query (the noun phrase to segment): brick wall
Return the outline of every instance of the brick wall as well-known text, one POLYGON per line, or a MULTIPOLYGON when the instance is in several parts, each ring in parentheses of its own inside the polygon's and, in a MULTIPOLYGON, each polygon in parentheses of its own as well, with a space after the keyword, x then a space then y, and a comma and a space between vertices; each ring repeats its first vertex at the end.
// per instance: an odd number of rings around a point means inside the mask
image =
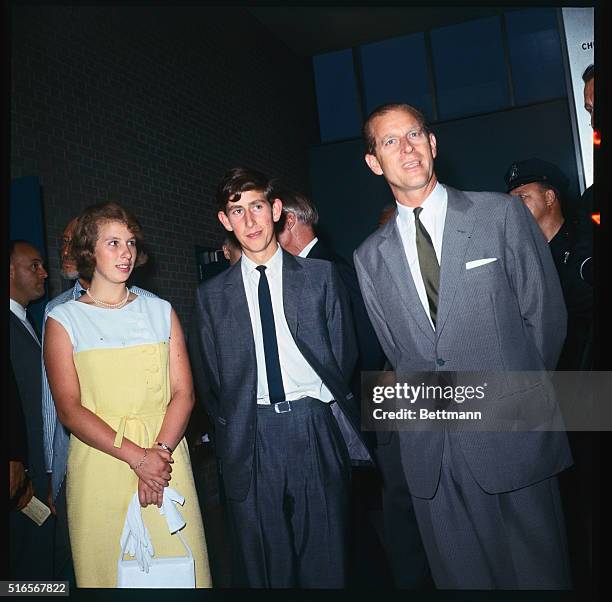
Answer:
POLYGON ((307 149, 318 137, 312 72, 309 60, 297 57, 242 8, 214 9, 199 7, 126 7, 14 6, 12 16, 11 57, 11 178, 36 174, 40 178, 45 216, 51 297, 67 285, 59 277, 58 242, 66 222, 89 204, 113 198, 131 208, 142 223, 152 258, 146 282, 152 290, 172 302, 185 326, 188 321, 196 281, 194 245, 217 245, 224 236, 214 208, 214 188, 228 167, 243 164, 285 179, 289 184, 308 193, 307 149))

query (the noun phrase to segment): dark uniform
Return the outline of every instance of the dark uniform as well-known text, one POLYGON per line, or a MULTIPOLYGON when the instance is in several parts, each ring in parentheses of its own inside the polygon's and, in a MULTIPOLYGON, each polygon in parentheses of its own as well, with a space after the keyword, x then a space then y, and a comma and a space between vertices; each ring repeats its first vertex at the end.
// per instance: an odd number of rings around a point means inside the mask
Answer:
POLYGON ((579 272, 576 268, 576 261, 574 256, 578 239, 576 226, 566 220, 560 230, 548 244, 559 275, 568 314, 568 319, 566 340, 557 366, 557 370, 580 370, 589 369, 590 359, 593 315, 593 287, 582 279, 579 272))
POLYGON ((576 226, 577 238, 573 256, 571 263, 581 278, 591 285, 593 284, 593 262, 592 258, 593 254, 594 238, 594 223, 591 216, 593 211, 593 185, 585 190, 578 204, 576 226))

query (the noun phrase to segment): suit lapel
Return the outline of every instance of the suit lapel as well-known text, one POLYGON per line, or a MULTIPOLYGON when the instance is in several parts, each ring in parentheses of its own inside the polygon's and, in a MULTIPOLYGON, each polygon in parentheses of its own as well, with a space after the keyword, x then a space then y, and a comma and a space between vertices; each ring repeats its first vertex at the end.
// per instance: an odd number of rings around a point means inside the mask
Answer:
POLYGON ((440 272, 440 286, 438 316, 436 334, 439 337, 447 318, 455 296, 458 284, 465 270, 465 256, 468 244, 475 225, 475 216, 470 211, 473 204, 466 194, 453 188, 445 186, 448 196, 448 202, 444 228, 440 272))
POLYGON ((401 299, 407 311, 411 314, 423 333, 430 341, 434 343, 434 332, 418 295, 405 254, 403 245, 395 218, 386 225, 381 233, 385 237, 379 246, 379 251, 397 288, 401 293, 401 299))
MULTIPOLYGON (((243 349, 248 349, 250 353, 255 354, 253 332, 242 274, 241 260, 233 266, 228 271, 225 287, 225 291, 231 313, 232 319, 228 321, 232 333, 231 337, 233 341, 239 349, 241 344, 243 349)), ((222 307, 219 311, 224 311, 222 307)))
POLYGON ((9 310, 10 319, 13 323, 15 328, 21 333, 32 346, 39 350, 41 349, 40 343, 36 341, 27 328, 17 316, 13 312, 9 310))
POLYGON ((290 331, 295 340, 297 336, 298 322, 298 313, 300 296, 303 292, 304 282, 304 276, 302 268, 292 255, 283 250, 283 281, 282 285, 283 289, 283 304, 285 316, 290 331))

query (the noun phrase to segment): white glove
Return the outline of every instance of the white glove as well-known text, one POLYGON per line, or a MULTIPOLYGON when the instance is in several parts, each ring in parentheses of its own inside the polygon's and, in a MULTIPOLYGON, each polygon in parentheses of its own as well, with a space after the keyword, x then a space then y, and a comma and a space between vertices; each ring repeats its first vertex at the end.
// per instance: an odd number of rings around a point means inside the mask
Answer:
POLYGON ((137 492, 129 503, 126 519, 120 541, 121 550, 125 550, 130 556, 135 556, 141 570, 148 573, 151 559, 154 554, 154 550, 151 541, 149 532, 143 521, 137 492))
POLYGON ((186 523, 178 509, 173 502, 177 502, 182 505, 184 504, 184 497, 175 490, 169 487, 165 487, 163 491, 163 498, 162 505, 159 509, 160 514, 165 516, 169 530, 171 534, 182 528, 186 523))

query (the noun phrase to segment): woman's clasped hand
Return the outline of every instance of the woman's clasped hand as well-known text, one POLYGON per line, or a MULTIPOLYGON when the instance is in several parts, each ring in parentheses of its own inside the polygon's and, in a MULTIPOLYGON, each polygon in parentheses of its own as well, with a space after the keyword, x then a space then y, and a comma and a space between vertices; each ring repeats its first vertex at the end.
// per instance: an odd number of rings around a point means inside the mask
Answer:
POLYGON ((138 489, 139 501, 142 507, 154 504, 161 508, 163 498, 163 488, 168 486, 171 479, 172 466, 171 465, 174 461, 171 455, 167 450, 160 448, 147 448, 143 450, 143 454, 133 468, 139 478, 138 489))

